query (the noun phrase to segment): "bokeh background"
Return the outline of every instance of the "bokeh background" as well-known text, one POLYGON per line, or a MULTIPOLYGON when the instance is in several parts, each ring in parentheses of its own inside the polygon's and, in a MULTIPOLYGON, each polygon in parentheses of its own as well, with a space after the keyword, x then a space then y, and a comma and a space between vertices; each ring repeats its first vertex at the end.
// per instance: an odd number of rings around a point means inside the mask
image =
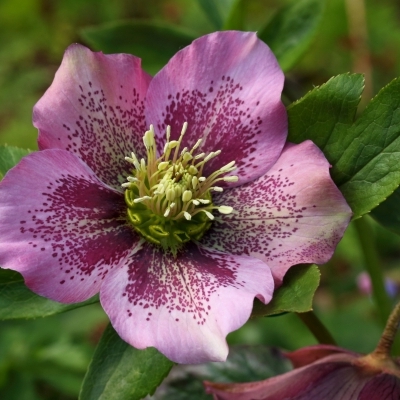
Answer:
MULTIPOLYGON (((150 21, 172 24, 188 35, 198 36, 215 30, 215 23, 209 20, 198 0, 0 0, 0 143, 36 150, 36 132, 31 123, 32 108, 50 84, 62 58, 65 47, 77 41, 99 51, 90 39, 91 28, 107 24, 111 26, 121 20, 150 21)), ((379 90, 400 74, 400 3, 396 0, 329 0, 316 37, 302 57, 287 73, 284 100, 287 104, 299 98, 315 86, 324 83, 332 76, 347 72, 363 72, 366 78, 366 86, 359 112, 379 90)), ((99 305, 93 305, 44 319, 0 322, 0 398, 6 400, 77 399, 80 385, 96 345, 108 320, 99 305)), ((321 284, 315 295, 314 306, 316 313, 332 332, 340 346, 363 352, 371 351, 379 338, 382 325, 368 291, 368 278, 363 274, 365 260, 355 228, 351 225, 329 264, 321 267, 321 284)), ((282 316, 252 320, 241 329, 228 337, 231 344, 265 344, 286 349, 294 349, 317 342, 296 315, 287 314, 282 316)), ((370 220, 372 244, 376 247, 387 282, 387 288, 395 303, 400 289, 400 237, 370 220)), ((242 30, 260 31, 278 10, 294 0, 246 0, 243 11, 245 16, 242 30)), ((146 47, 142 51, 145 68, 154 75, 160 66, 150 53, 146 62, 146 47)), ((232 0, 215 0, 222 16, 228 15, 232 0)), ((111 43, 109 47, 120 50, 121 43, 111 43)), ((123 39, 134 42, 141 38, 133 37, 123 39)))

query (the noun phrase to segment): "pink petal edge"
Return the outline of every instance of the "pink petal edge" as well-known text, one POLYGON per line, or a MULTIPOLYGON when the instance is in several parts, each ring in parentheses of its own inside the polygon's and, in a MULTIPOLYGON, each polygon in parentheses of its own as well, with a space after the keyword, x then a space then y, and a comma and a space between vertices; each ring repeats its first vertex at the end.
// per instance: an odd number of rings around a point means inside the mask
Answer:
POLYGON ((33 153, 24 158, 18 165, 9 171, 0 184, 0 264, 3 268, 16 270, 22 274, 28 287, 36 293, 54 300, 66 303, 83 301, 97 293, 105 276, 120 264, 136 245, 139 239, 126 224, 124 199, 122 194, 103 184, 81 160, 71 153, 63 150, 53 149, 33 153))
POLYGON ((130 164, 123 159, 133 151, 141 158, 144 154, 142 136, 147 128, 144 115, 144 100, 151 77, 141 69, 141 59, 127 54, 104 55, 100 52, 94 53, 82 45, 74 44, 67 48, 61 64, 50 87, 34 107, 33 116, 33 124, 39 131, 39 149, 59 148, 67 150, 79 156, 96 174, 104 182, 118 189, 124 174, 129 174, 130 164))
POLYGON ((199 138, 204 140, 198 152, 222 151, 220 155, 207 163, 204 170, 206 176, 232 161, 236 161, 238 167, 234 174, 240 177, 239 182, 229 184, 233 186, 253 180, 266 172, 278 158, 285 143, 287 135, 287 122, 286 111, 281 101, 281 93, 284 81, 284 76, 274 55, 267 45, 257 38, 254 32, 224 31, 203 36, 176 54, 160 72, 155 76, 150 84, 146 99, 146 123, 155 125, 160 152, 164 146, 166 125, 170 125, 172 129, 171 139, 178 139, 184 122, 188 122, 188 130, 183 139, 183 146, 192 147, 199 138))
POLYGON ((100 293, 100 300, 115 329, 122 338, 136 348, 155 347, 171 360, 180 363, 199 363, 207 361, 223 361, 227 357, 228 349, 225 339, 227 334, 243 325, 249 317, 252 309, 254 296, 267 303, 271 298, 273 290, 273 281, 268 266, 259 260, 244 256, 233 256, 194 245, 188 246, 176 259, 163 253, 152 246, 145 244, 142 250, 130 257, 122 268, 114 269, 103 283, 100 293))
POLYGON ((262 177, 243 186, 227 190, 214 198, 214 203, 228 205, 234 207, 234 212, 216 221, 202 242, 209 247, 235 254, 245 254, 259 258, 267 263, 271 268, 275 281, 279 285, 288 269, 293 265, 301 263, 314 263, 321 264, 329 261, 349 222, 352 214, 350 208, 329 175, 329 164, 320 150, 310 140, 297 145, 287 144, 276 164, 262 177))

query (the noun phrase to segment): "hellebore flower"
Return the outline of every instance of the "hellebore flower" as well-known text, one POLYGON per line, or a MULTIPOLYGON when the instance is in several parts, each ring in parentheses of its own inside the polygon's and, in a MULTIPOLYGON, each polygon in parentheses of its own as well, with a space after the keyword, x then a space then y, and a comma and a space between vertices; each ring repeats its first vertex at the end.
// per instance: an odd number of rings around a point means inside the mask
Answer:
POLYGON ((348 223, 351 211, 330 177, 328 163, 319 149, 310 141, 297 145, 286 144, 287 122, 285 109, 280 99, 284 76, 269 48, 252 33, 229 31, 204 36, 177 53, 153 79, 142 70, 140 58, 125 54, 107 55, 95 53, 80 45, 69 46, 51 87, 34 107, 33 121, 39 132, 39 152, 29 155, 7 174, 0 186, 0 266, 21 272, 29 288, 40 295, 65 303, 80 302, 100 292, 100 300, 115 329, 124 340, 139 349, 154 346, 174 362, 191 363, 225 359, 228 352, 225 336, 245 323, 251 312, 254 296, 266 303, 271 299, 275 280, 279 283, 289 267, 296 263, 311 262, 322 263, 328 260, 348 223))
POLYGON ((400 359, 392 359, 389 351, 398 327, 400 312, 400 304, 393 311, 383 334, 375 350, 367 356, 334 346, 328 345, 319 345, 307 347, 293 352, 287 353, 286 357, 291 361, 295 369, 284 374, 258 382, 232 384, 204 382, 207 392, 213 394, 215 400, 335 400, 398 400, 400 396, 400 359))

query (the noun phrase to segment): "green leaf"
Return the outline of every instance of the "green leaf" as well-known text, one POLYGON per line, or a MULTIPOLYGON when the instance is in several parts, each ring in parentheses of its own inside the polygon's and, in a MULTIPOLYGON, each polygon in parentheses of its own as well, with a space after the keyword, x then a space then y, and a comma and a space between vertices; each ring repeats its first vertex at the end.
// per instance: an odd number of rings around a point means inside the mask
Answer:
POLYGON ((321 21, 326 2, 326 0, 294 0, 291 4, 281 9, 267 25, 259 33, 259 38, 268 44, 276 56, 282 69, 285 71, 289 70, 308 48, 317 32, 320 21, 321 21))
POLYGON ((4 145, 0 145, 0 179, 2 179, 8 170, 15 166, 21 159, 23 157, 30 153, 30 150, 23 149, 15 147, 4 145))
POLYGON ((388 229, 400 235, 400 187, 394 191, 394 193, 390 196, 382 203, 371 212, 372 217, 381 224, 388 229))
POLYGON ((148 348, 144 350, 138 350, 132 347, 120 338, 110 324, 106 329, 97 348, 84 380, 79 399, 82 400, 113 400, 126 399, 135 400, 141 399, 148 394, 153 394, 155 390, 169 372, 174 363, 153 348, 148 348))
POLYGON ((278 349, 268 347, 264 345, 259 345, 255 346, 235 346, 231 348, 226 362, 216 362, 197 365, 179 365, 174 368, 174 373, 165 380, 151 399, 158 400, 205 400, 212 399, 212 396, 205 393, 202 381, 207 380, 217 382, 245 382, 258 381, 287 372, 291 369, 291 364, 278 349))
POLYGON ((82 37, 94 50, 100 50, 106 53, 129 53, 142 58, 143 68, 151 74, 157 73, 177 51, 190 44, 196 37, 196 35, 169 24, 151 21, 146 22, 142 21, 130 20, 132 21, 122 21, 84 29, 80 32, 82 37))
POLYGON ((198 0, 199 4, 214 26, 216 30, 221 30, 221 29, 223 25, 223 20, 216 1, 214 0, 198 0))
POLYGON ((63 304, 45 298, 35 294, 27 288, 21 275, 17 272, 0 268, 0 320, 16 319, 21 318, 31 318, 44 317, 64 312, 93 303, 98 302, 98 296, 95 296, 85 302, 72 304, 63 304))
POLYGON ((320 87, 316 88, 294 104, 288 107, 289 129, 289 140, 298 143, 306 139, 310 139, 319 146, 332 166, 331 173, 332 178, 339 187, 354 213, 353 217, 357 218, 369 212, 393 193, 400 183, 400 80, 396 79, 380 91, 376 97, 372 100, 359 118, 353 123, 354 117, 363 87, 363 80, 360 75, 350 75, 346 74, 335 77, 320 87))
POLYGON ((302 98, 288 107, 289 132, 288 137, 288 141, 295 143, 300 143, 308 139, 312 140, 324 153, 329 162, 334 165, 341 156, 343 152, 341 142, 341 138, 345 137, 351 125, 353 124, 357 109, 364 87, 364 77, 360 74, 343 74, 332 78, 326 83, 313 89, 302 98))
POLYGON ((244 0, 235 0, 230 8, 229 13, 223 25, 223 30, 244 30, 245 5, 244 0))
POLYGON ((343 152, 331 171, 333 177, 353 211, 355 219, 370 211, 387 198, 400 184, 400 164, 399 160, 400 150, 400 79, 395 79, 380 91, 376 97, 372 100, 359 118, 345 136, 341 138, 340 143, 343 152))
POLYGON ((320 277, 319 268, 315 265, 303 264, 291 268, 284 277, 283 284, 274 292, 274 296, 270 303, 265 305, 260 301, 256 299, 254 305, 251 317, 255 317, 280 314, 286 312, 306 312, 312 310, 312 302, 314 294, 319 285, 320 277))

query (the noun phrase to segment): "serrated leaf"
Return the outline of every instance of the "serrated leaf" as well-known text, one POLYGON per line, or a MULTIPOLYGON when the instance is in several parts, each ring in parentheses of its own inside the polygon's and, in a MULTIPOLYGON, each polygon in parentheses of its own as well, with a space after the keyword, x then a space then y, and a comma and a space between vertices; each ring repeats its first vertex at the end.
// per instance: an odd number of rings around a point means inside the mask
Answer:
POLYGON ((214 0, 198 0, 199 5, 207 16, 214 26, 216 30, 220 30, 221 29, 223 24, 223 20, 216 1, 214 0))
POLYGON ((30 150, 23 149, 16 147, 8 146, 4 145, 0 145, 0 180, 3 178, 7 171, 16 165, 21 159, 21 158, 30 153, 30 150))
POLYGON ((118 400, 123 399, 138 400, 144 397, 148 394, 152 394, 169 372, 174 363, 153 348, 148 348, 144 350, 138 350, 132 347, 120 338, 111 325, 108 325, 103 335, 97 348, 84 380, 79 399, 82 400, 118 400))
POLYGON ((282 285, 275 291, 271 302, 265 305, 260 301, 256 299, 253 306, 252 317, 275 315, 287 312, 295 312, 300 313, 312 310, 312 302, 314 294, 319 285, 320 277, 318 266, 306 264, 292 267, 285 275, 282 285))
POLYGON ((341 138, 341 145, 343 152, 341 156, 332 168, 331 174, 353 211, 355 219, 370 211, 387 198, 400 184, 400 79, 395 79, 390 84, 383 88, 367 107, 346 135, 341 138))
POLYGON ((326 2, 325 0, 294 0, 291 4, 281 9, 263 29, 259 33, 259 38, 268 44, 276 56, 282 69, 287 72, 303 54, 307 50, 316 34, 321 21, 326 2))
POLYGON ((178 365, 162 384, 153 396, 148 400, 205 400, 212 399, 212 395, 206 395, 202 381, 207 380, 221 382, 247 382, 263 380, 279 374, 285 373, 291 369, 291 364, 278 349, 262 345, 256 346, 235 346, 231 348, 226 362, 216 362, 199 365, 178 365))
POLYGON ((400 235, 400 188, 398 188, 388 198, 371 212, 372 217, 381 224, 388 229, 400 235))
POLYGON ((312 140, 324 153, 329 162, 334 165, 344 152, 341 143, 341 138, 347 135, 349 127, 353 124, 357 109, 364 87, 364 77, 360 74, 343 74, 332 78, 327 82, 319 87, 315 88, 298 101, 290 105, 287 110, 288 114, 289 128, 288 141, 295 143, 300 143, 308 139, 312 140))
POLYGON ((197 37, 194 34, 165 23, 150 21, 140 21, 133 20, 129 21, 121 21, 84 29, 80 32, 82 37, 94 50, 100 50, 106 53, 129 53, 141 58, 144 69, 151 74, 157 73, 177 51, 190 44, 197 37))
POLYGON ((396 79, 380 91, 376 97, 372 100, 359 118, 352 124, 359 98, 362 92, 363 82, 360 75, 338 75, 320 87, 316 88, 294 104, 288 107, 289 127, 289 140, 298 143, 306 139, 313 140, 321 149, 332 166, 331 176, 342 192, 353 211, 353 217, 357 218, 369 212, 388 197, 400 185, 400 80, 396 79))
POLYGON ((4 320, 24 318, 33 318, 44 317, 64 312, 87 305, 98 302, 98 296, 95 296, 85 302, 72 304, 64 304, 53 301, 35 294, 27 288, 21 275, 17 272, 0 268, 0 320, 4 320))

